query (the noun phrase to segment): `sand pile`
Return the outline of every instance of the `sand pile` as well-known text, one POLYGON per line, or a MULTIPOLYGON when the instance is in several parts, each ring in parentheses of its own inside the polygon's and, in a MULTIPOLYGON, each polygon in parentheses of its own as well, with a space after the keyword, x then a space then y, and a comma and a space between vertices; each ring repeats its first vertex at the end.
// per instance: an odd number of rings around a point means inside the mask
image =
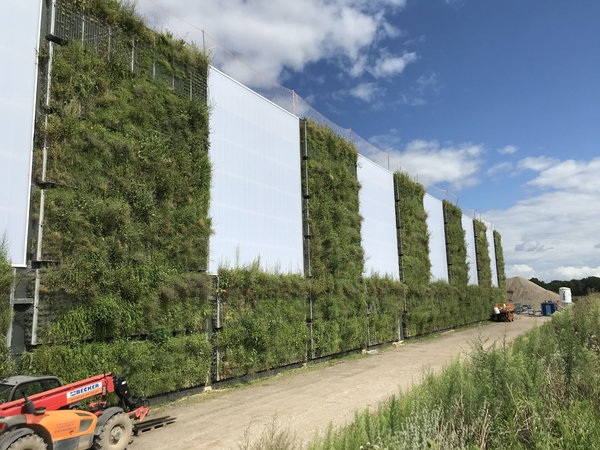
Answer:
POLYGON ((556 302, 560 299, 558 294, 547 290, 522 277, 514 277, 506 280, 507 300, 512 303, 529 304, 537 311, 541 310, 541 302, 553 301, 556 302))

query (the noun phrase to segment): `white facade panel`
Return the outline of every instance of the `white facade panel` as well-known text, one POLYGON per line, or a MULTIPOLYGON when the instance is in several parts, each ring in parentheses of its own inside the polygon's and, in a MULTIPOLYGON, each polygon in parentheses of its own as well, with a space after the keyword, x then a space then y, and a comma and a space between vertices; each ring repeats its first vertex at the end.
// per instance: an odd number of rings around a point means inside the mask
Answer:
POLYGON ((8 245, 9 259, 14 266, 25 266, 26 238, 29 205, 30 179, 37 69, 36 60, 36 50, 38 46, 41 4, 41 0, 20 0, 18 1, 4 2, 0 22, 1 37, 0 42, 0 59, 2 66, 0 73, 0 240, 5 238, 8 245))
POLYGON ((365 157, 359 155, 357 163, 357 174, 361 188, 359 192, 360 214, 363 218, 361 229, 361 241, 365 256, 364 276, 376 274, 383 276, 388 276, 395 280, 399 280, 398 248, 397 242, 395 208, 393 174, 365 157))
POLYGON ((462 227, 465 232, 466 256, 468 267, 468 285, 478 285, 478 273, 476 253, 474 228, 473 219, 463 214, 461 219, 462 227))
POLYGON ((429 254, 431 265, 431 281, 448 281, 448 272, 444 221, 443 206, 442 201, 426 193, 423 200, 425 212, 427 213, 427 226, 429 234, 429 254))
POLYGON ((486 235, 488 243, 488 249, 490 260, 491 276, 492 280, 492 286, 498 287, 498 279, 496 258, 495 245, 493 234, 493 227, 491 223, 485 223, 486 227, 487 227, 486 231, 486 235))
POLYGON ((299 122, 297 118, 212 67, 209 72, 209 104, 211 108, 210 143, 210 158, 213 166, 210 215, 214 232, 210 239, 208 271, 215 274, 220 266, 240 267, 259 261, 261 269, 268 272, 280 271, 284 272, 303 273, 303 253, 299 122))

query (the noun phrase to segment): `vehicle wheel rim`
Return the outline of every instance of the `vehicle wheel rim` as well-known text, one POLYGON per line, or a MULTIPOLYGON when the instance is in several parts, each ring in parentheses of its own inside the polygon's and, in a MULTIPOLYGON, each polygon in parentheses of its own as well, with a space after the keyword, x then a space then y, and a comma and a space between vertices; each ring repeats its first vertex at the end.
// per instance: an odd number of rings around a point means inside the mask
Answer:
POLYGON ((111 430, 110 436, 111 444, 115 444, 119 442, 121 440, 124 429, 118 425, 111 430))

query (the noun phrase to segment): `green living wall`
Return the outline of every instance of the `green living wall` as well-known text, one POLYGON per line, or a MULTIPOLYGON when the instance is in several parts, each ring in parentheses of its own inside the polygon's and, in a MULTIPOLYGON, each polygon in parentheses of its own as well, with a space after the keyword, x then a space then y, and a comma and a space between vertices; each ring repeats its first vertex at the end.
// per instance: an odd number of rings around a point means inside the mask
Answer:
POLYGON ((479 286, 488 287, 492 287, 492 277, 490 263, 489 248, 486 233, 486 227, 484 223, 478 220, 474 219, 475 241, 476 254, 478 273, 479 286))
POLYGON ((396 172, 394 178, 395 184, 397 217, 400 224, 401 236, 401 250, 403 263, 401 267, 401 277, 411 289, 424 288, 430 283, 429 237, 426 222, 427 215, 423 206, 423 200, 425 193, 424 187, 418 183, 411 180, 407 173, 396 172))
POLYGON ((219 350, 220 358, 218 365, 219 378, 224 379, 237 377, 263 370, 271 369, 306 360, 307 356, 308 329, 306 323, 307 302, 306 304, 307 287, 306 280, 299 275, 267 274, 259 271, 257 266, 243 269, 219 269, 220 320, 222 328, 216 332, 216 345, 219 350))
MULTIPOLYGON (((453 283, 431 283, 426 215, 423 206, 424 188, 404 174, 394 174, 396 202, 402 237, 402 282, 376 276, 364 278, 364 255, 361 246, 356 147, 329 129, 307 121, 308 156, 303 190, 309 193, 310 262, 312 277, 261 273, 256 267, 218 270, 218 290, 205 274, 210 228, 208 213, 211 168, 208 156, 209 127, 206 95, 183 95, 179 81, 192 71, 206 81, 207 58, 182 42, 147 30, 129 10, 112 1, 78 2, 120 31, 114 52, 108 55, 73 42, 55 47, 48 127, 38 130, 39 140, 34 162, 35 179, 42 179, 41 138, 45 135, 49 142, 46 183, 42 278, 39 333, 41 345, 23 357, 21 367, 25 371, 56 374, 67 382, 109 370, 126 374, 135 392, 150 395, 202 384, 243 375, 398 339, 402 323, 409 337, 483 319, 496 292, 490 285, 466 286, 464 235, 460 227, 460 210, 450 204, 446 209, 453 283), (132 38, 136 40, 133 72, 130 61, 132 38)), ((36 190, 32 207, 32 221, 38 220, 40 190, 36 190)), ((41 68, 46 64, 47 52, 41 51, 41 68)))
POLYGON ((328 129, 308 120, 307 125, 308 157, 308 180, 303 189, 310 194, 309 209, 309 224, 311 233, 310 248, 312 275, 310 282, 310 293, 314 300, 313 321, 314 350, 317 357, 363 347, 366 343, 366 304, 362 282, 364 259, 360 234, 361 218, 359 214, 359 186, 356 170, 358 153, 355 146, 328 129))
POLYGON ((506 280, 504 259, 500 233, 494 229, 493 234, 496 253, 496 260, 498 276, 498 281, 499 287, 502 291, 506 291, 506 280))
POLYGON ((444 199, 443 203, 445 219, 448 254, 449 258, 449 276, 450 284, 457 286, 466 286, 468 282, 468 273, 467 256, 465 240, 465 232, 462 226, 462 211, 456 206, 444 199))
MULTIPOLYGON (((444 203, 446 235, 448 239, 448 254, 450 262, 450 283, 442 282, 429 282, 430 269, 426 214, 423 207, 424 188, 404 174, 396 173, 396 185, 398 194, 397 209, 401 219, 402 235, 402 248, 408 297, 406 314, 404 318, 405 334, 410 337, 462 325, 489 318, 492 306, 502 295, 501 289, 491 288, 491 282, 478 286, 468 286, 468 267, 466 261, 466 250, 465 235, 461 222, 462 213, 459 208, 446 201, 444 203)), ((487 256, 487 241, 482 241, 479 237, 478 248, 482 246, 487 256)), ((483 269, 490 273, 488 256, 487 265, 483 269)), ((485 260, 478 257, 478 264, 485 260)), ((482 233, 485 240, 485 226, 482 233)))
MULTIPOLYGON (((208 114, 205 91, 192 97, 176 91, 174 81, 192 72, 206 81, 208 58, 182 42, 146 29, 130 9, 121 7, 118 2, 82 2, 87 11, 119 30, 110 55, 74 40, 54 47, 48 127, 39 131, 49 139, 42 260, 51 262, 42 271, 39 335, 41 345, 29 355, 31 371, 55 373, 66 382, 106 370, 118 370, 131 377, 133 390, 149 394, 205 383, 213 354, 205 336, 210 310, 211 282, 205 274, 210 226, 208 212, 211 171, 208 155, 208 114), (130 70, 132 50, 123 45, 136 39, 134 71, 130 70)), ((35 179, 42 179, 42 151, 38 146, 34 161, 35 179)), ((39 189, 32 207, 34 221, 39 219, 39 189)), ((47 51, 40 52, 41 68, 46 66, 47 51)))

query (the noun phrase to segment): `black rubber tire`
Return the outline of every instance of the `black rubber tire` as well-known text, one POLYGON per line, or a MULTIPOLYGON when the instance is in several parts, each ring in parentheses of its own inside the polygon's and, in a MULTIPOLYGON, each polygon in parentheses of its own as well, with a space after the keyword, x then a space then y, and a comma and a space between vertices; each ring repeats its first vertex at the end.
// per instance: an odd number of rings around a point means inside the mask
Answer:
POLYGON ((100 431, 100 433, 94 438, 93 449, 100 450, 125 450, 131 439, 133 431, 133 426, 129 417, 124 413, 117 413, 109 419, 100 431))
POLYGON ((30 434, 18 439, 8 447, 8 450, 46 450, 47 446, 43 439, 39 436, 35 434, 30 434))

